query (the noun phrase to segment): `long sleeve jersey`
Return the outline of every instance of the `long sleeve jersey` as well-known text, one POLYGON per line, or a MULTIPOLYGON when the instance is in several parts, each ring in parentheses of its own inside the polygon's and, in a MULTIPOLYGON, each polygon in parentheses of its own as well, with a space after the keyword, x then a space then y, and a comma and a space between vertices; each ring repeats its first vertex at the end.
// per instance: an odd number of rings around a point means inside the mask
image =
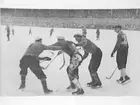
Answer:
POLYGON ((81 41, 77 44, 81 46, 82 46, 84 50, 88 53, 94 54, 96 51, 98 47, 92 42, 88 39, 84 37, 82 37, 81 41))
POLYGON ((31 44, 27 49, 24 55, 29 55, 38 57, 43 51, 48 49, 49 48, 45 45, 38 42, 34 42, 36 43, 31 44))
POLYGON ((75 52, 79 52, 78 51, 74 44, 72 43, 74 42, 67 41, 64 41, 60 42, 56 42, 56 43, 49 46, 48 45, 49 49, 54 50, 60 50, 64 52, 70 56, 72 56, 75 52))
POLYGON ((113 50, 113 54, 114 53, 120 48, 120 46, 128 47, 128 43, 126 34, 125 34, 121 31, 120 31, 117 36, 117 41, 115 46, 113 50))

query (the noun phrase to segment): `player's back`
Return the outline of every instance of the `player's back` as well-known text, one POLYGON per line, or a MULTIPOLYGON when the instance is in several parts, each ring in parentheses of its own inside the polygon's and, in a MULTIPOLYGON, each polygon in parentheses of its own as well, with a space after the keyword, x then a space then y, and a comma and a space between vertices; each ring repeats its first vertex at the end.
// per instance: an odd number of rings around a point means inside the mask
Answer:
POLYGON ((36 42, 32 44, 27 48, 27 49, 25 53, 25 55, 37 56, 37 57, 43 52, 45 47, 43 46, 46 46, 40 43, 36 42))
POLYGON ((86 40, 86 44, 87 45, 83 46, 84 50, 85 50, 90 53, 92 53, 96 52, 97 47, 98 48, 93 42, 86 38, 83 39, 86 40))

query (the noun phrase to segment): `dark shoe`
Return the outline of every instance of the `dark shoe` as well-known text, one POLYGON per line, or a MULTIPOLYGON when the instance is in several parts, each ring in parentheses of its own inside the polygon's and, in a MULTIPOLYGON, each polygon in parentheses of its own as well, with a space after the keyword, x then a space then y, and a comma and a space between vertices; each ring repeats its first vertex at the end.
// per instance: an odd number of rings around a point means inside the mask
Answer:
POLYGON ((70 89, 76 89, 76 87, 72 82, 71 85, 67 87, 68 91, 70 89))
POLYGON ((117 80, 115 80, 119 83, 121 83, 123 81, 123 77, 121 77, 117 80))
POLYGON ((121 82, 123 84, 124 84, 130 81, 130 76, 129 78, 126 74, 125 78, 126 79, 121 82))
POLYGON ((84 90, 83 89, 79 89, 76 91, 71 93, 74 95, 80 95, 84 94, 84 90))
POLYGON ((97 73, 92 77, 94 77, 94 81, 91 85, 91 87, 101 87, 102 84, 99 77, 97 73))
POLYGON ((44 93, 47 94, 53 92, 53 91, 48 89, 47 86, 46 80, 41 80, 42 85, 44 93))
POLYGON ((99 81, 95 83, 93 83, 92 82, 91 87, 101 87, 102 85, 103 84, 99 81))
POLYGON ((49 94, 49 93, 53 92, 53 90, 45 89, 44 92, 45 94, 49 94))
POLYGON ((126 80, 130 80, 130 76, 129 78, 126 74, 125 79, 126 80))
POLYGON ((92 83, 93 85, 93 82, 89 82, 88 84, 87 82, 87 86, 91 86, 92 83))
POLYGON ((21 83, 20 87, 18 88, 22 90, 26 87, 25 84, 26 83, 21 83))

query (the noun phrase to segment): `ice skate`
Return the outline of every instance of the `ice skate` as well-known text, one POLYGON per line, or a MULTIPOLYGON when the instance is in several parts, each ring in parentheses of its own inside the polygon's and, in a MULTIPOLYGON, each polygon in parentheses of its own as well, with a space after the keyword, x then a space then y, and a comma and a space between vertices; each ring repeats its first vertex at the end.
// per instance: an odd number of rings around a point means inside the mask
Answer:
POLYGON ((126 76, 125 75, 125 80, 122 81, 121 84, 124 85, 130 82, 131 82, 130 77, 126 76))
POLYGON ((53 92, 53 90, 45 89, 44 94, 48 94, 53 92))
POLYGON ((24 90, 26 86, 25 87, 25 83, 22 83, 19 88, 19 89, 23 91, 24 90))
POLYGON ((94 82, 91 82, 87 83, 87 86, 90 87, 93 83, 94 82))
POLYGON ((67 87, 67 90, 71 90, 76 89, 76 86, 72 83, 71 85, 67 87))
POLYGON ((90 87, 94 89, 99 88, 103 87, 102 86, 102 84, 99 78, 97 73, 92 77, 94 78, 94 82, 91 83, 90 87))
POLYGON ((99 88, 103 87, 102 86, 102 84, 99 80, 98 82, 91 84, 91 86, 90 87, 94 89, 99 88))
POLYGON ((123 77, 121 77, 117 80, 116 81, 116 82, 121 83, 123 81, 123 77))
POLYGON ((79 89, 76 91, 71 93, 74 95, 80 95, 84 94, 84 90, 83 89, 79 89))

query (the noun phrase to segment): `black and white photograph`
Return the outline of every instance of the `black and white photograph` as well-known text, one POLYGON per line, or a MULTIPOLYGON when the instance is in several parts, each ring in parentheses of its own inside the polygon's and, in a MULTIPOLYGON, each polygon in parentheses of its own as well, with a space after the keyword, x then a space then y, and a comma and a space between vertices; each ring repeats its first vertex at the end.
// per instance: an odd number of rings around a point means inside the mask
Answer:
POLYGON ((0 95, 3 96, 103 96, 108 97, 136 96, 140 96, 140 82, 139 84, 140 76, 140 51, 139 47, 140 43, 140 4, 139 7, 121 8, 82 8, 46 8, 33 8, 20 6, 16 7, 4 6, 0 8, 1 26, 1 50, 0 89, 0 95))

